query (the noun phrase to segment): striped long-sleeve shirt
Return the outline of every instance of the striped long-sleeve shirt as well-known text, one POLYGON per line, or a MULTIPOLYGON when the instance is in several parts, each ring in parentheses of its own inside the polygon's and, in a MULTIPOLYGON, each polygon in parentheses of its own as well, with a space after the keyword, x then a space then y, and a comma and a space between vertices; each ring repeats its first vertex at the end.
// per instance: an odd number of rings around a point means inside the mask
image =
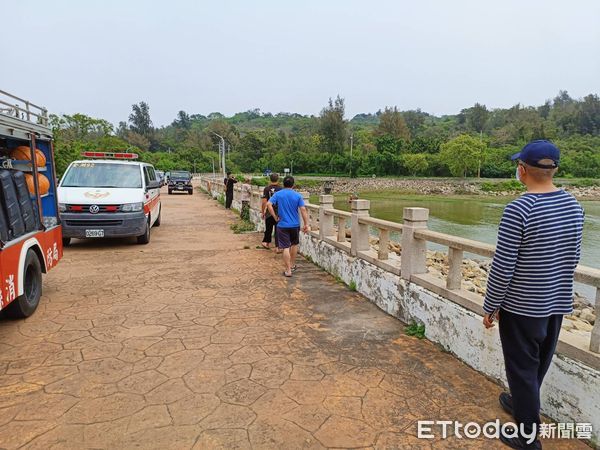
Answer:
POLYGON ((488 314, 500 307, 512 313, 533 317, 545 317, 555 314, 568 314, 572 313, 574 272, 580 258, 584 213, 582 207, 572 195, 562 190, 540 194, 526 193, 506 206, 499 228, 497 247, 489 275, 483 310, 488 314))

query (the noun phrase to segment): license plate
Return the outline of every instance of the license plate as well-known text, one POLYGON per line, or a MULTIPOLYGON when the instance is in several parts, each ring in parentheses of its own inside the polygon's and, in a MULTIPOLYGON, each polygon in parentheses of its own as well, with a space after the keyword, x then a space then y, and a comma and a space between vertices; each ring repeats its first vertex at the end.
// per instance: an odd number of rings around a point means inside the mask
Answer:
POLYGON ((100 238, 104 237, 104 230, 100 229, 89 229, 85 230, 85 237, 88 238, 100 238))
POLYGON ((184 188, 182 186, 178 186, 177 189, 179 190, 183 190, 184 188))

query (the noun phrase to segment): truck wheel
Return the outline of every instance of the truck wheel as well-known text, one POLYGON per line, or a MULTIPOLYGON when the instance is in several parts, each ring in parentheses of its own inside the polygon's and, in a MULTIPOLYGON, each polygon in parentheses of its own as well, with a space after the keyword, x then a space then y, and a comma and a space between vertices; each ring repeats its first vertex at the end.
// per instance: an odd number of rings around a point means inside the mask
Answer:
POLYGON ((189 190, 191 191, 188 191, 189 195, 193 195, 193 190, 189 190))
POLYGON ((168 195, 172 195, 172 191, 170 188, 168 191, 168 195))
POLYGON ((159 213, 157 218, 154 223, 155 228, 156 227, 160 227, 161 221, 162 206, 159 203, 159 213))
POLYGON ((63 237, 62 240, 63 247, 68 247, 71 243, 71 238, 69 237, 63 237))
POLYGON ((148 219, 147 226, 144 234, 141 235, 137 237, 137 243, 140 244, 144 245, 149 243, 150 241, 150 230, 151 226, 150 219, 148 219))
POLYGON ((28 250, 26 257, 23 276, 24 276, 24 293, 8 305, 7 309, 7 313, 14 318, 25 318, 31 316, 35 311, 39 303, 42 292, 42 274, 41 265, 37 255, 33 250, 28 250))

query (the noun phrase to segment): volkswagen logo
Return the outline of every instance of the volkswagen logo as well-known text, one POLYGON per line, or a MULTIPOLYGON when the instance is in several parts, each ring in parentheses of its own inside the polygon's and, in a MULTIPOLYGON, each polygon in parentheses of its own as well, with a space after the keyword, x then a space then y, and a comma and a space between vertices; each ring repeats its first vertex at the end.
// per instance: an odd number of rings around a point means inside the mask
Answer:
POLYGON ((99 206, 97 205, 91 205, 89 208, 89 212, 92 214, 97 214, 100 210, 99 206))

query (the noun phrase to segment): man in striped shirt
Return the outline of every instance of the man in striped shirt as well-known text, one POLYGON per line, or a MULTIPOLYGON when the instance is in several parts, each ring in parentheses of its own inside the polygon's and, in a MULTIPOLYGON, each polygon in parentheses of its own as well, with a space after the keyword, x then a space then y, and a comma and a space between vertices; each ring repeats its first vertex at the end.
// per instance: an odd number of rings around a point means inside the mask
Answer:
POLYGON ((490 329, 497 314, 510 394, 502 393, 499 398, 501 406, 512 415, 519 426, 519 437, 500 436, 503 442, 513 448, 542 448, 537 436, 540 420, 540 388, 553 356, 561 327, 563 316, 572 313, 574 272, 580 257, 584 211, 573 195, 555 187, 553 180, 560 158, 559 149, 547 140, 536 140, 526 145, 513 159, 518 161, 517 177, 527 188, 527 192, 506 206, 499 226, 497 247, 489 275, 484 304, 484 326, 490 329))

